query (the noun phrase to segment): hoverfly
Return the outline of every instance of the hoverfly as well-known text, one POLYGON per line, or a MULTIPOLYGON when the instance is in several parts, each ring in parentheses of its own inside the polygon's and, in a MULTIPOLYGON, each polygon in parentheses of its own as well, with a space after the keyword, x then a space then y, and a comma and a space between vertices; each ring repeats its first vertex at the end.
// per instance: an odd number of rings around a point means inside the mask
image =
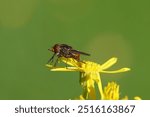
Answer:
POLYGON ((53 56, 49 59, 47 63, 53 62, 55 55, 58 57, 54 65, 55 67, 57 62, 58 62, 58 58, 62 57, 69 58, 73 58, 78 61, 80 61, 80 56, 81 54, 84 55, 90 56, 90 54, 76 50, 74 49, 70 46, 66 44, 56 44, 51 48, 47 50, 54 52, 53 56))

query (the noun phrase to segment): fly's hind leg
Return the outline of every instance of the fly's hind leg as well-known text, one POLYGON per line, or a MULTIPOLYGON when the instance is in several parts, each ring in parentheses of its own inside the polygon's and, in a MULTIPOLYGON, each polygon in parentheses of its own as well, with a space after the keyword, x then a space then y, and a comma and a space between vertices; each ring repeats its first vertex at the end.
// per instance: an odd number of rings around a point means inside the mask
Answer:
POLYGON ((68 59, 67 57, 67 60, 65 64, 66 65, 66 69, 68 69, 68 64, 67 66, 68 59))

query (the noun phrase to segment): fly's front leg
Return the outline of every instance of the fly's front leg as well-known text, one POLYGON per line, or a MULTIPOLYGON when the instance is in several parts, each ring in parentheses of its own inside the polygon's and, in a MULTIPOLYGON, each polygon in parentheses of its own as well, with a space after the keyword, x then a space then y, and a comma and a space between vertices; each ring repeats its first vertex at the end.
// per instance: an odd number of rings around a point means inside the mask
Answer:
POLYGON ((57 54, 55 52, 52 57, 48 60, 47 64, 52 63, 55 55, 57 54))

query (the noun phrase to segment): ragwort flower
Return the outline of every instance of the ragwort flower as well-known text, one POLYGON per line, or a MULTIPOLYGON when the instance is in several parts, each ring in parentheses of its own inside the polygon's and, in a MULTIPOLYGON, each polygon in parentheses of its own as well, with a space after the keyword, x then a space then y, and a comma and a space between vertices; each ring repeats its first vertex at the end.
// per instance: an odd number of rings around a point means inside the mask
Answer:
MULTIPOLYGON (((114 82, 110 82, 107 84, 108 85, 104 87, 104 100, 121 100, 119 99, 124 100, 128 100, 128 96, 125 96, 125 97, 121 99, 120 97, 120 93, 119 88, 120 88, 118 84, 114 82)), ((136 100, 141 100, 141 98, 137 96, 133 98, 136 100)))
POLYGON ((82 94, 79 98, 84 99, 96 99, 95 86, 95 82, 98 86, 99 91, 101 98, 101 99, 105 99, 104 92, 103 94, 102 84, 100 76, 100 73, 118 73, 125 72, 130 70, 130 68, 122 68, 118 70, 112 71, 107 71, 105 70, 109 68, 117 62, 117 58, 115 57, 112 58, 107 61, 103 64, 102 65, 89 61, 76 61, 75 59, 71 58, 67 58, 61 57, 60 60, 69 65, 73 67, 54 67, 51 65, 47 64, 46 66, 52 71, 76 71, 80 72, 80 83, 83 89, 83 93, 82 94))

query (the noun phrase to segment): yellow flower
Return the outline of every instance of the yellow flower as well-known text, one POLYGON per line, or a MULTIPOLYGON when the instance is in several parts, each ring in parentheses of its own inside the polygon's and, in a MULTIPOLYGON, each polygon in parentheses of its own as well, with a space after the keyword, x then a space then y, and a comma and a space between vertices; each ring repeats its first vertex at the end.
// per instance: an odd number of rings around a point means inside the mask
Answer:
POLYGON ((119 100, 119 85, 118 85, 114 82, 110 82, 112 83, 108 83, 106 87, 104 87, 104 99, 107 100, 119 100))
POLYGON ((140 97, 136 96, 133 98, 136 100, 142 100, 140 97))
POLYGON ((97 83, 100 95, 101 95, 101 99, 104 99, 104 95, 103 91, 102 86, 100 75, 100 73, 116 73, 125 72, 130 70, 130 68, 123 68, 118 70, 112 71, 106 71, 106 69, 110 67, 116 63, 117 62, 117 58, 114 57, 110 59, 103 64, 102 65, 89 61, 76 61, 75 59, 71 58, 67 58, 61 57, 60 60, 69 65, 73 67, 63 67, 65 68, 59 67, 54 67, 51 65, 47 64, 46 66, 52 71, 79 71, 80 73, 80 83, 83 89, 83 94, 79 97, 82 97, 82 99, 96 99, 95 86, 94 84, 97 83))
MULTIPOLYGON (((104 100, 119 100, 120 99, 119 86, 120 85, 118 85, 114 82, 109 82, 105 88, 104 86, 104 100)), ((141 98, 136 96, 136 97, 133 98, 136 100, 141 100, 141 98)), ((125 97, 120 100, 128 100, 128 98, 126 95, 125 97)))

